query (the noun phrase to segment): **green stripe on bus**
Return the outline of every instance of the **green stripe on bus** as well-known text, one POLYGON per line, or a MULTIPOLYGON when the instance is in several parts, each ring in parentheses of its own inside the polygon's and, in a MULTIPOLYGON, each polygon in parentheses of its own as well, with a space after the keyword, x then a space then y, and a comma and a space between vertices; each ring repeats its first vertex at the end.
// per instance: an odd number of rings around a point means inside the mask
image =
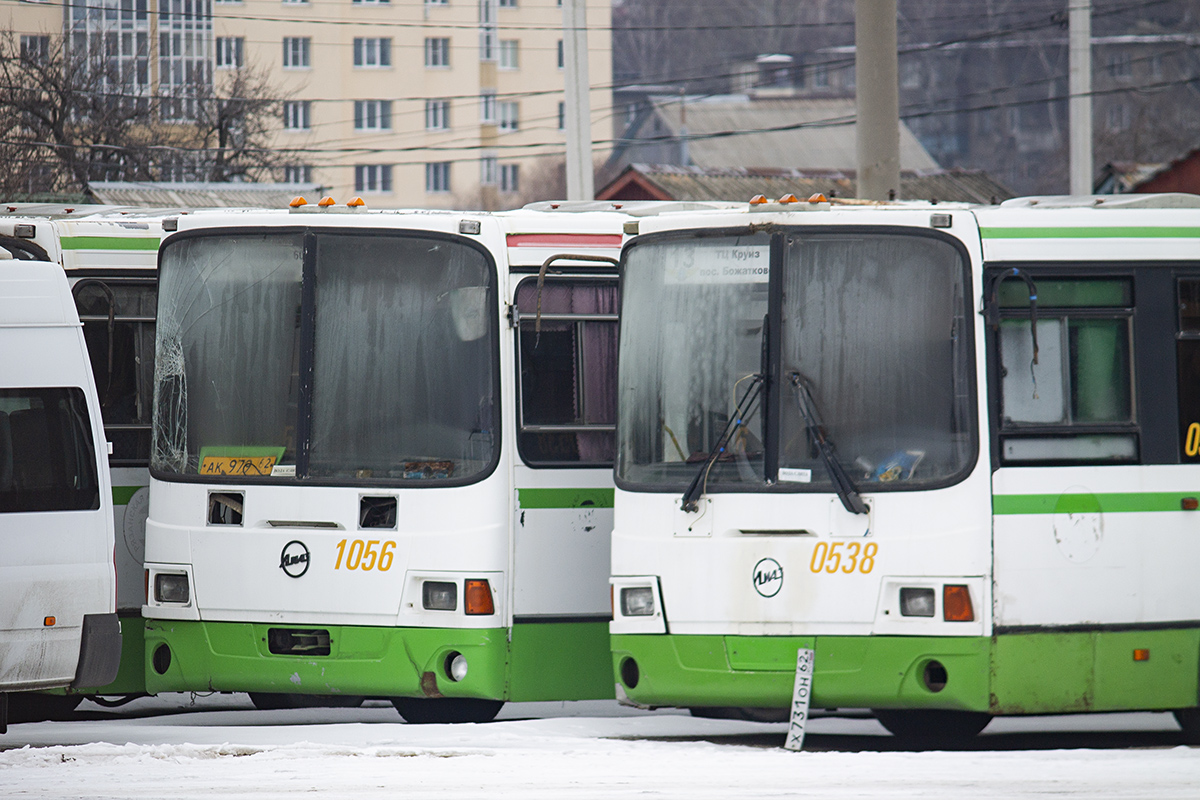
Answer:
POLYGON ((114 505, 127 505, 134 494, 142 487, 138 486, 113 486, 112 491, 113 501, 114 505))
POLYGON ((1107 513, 1181 511, 1183 498, 1200 498, 1200 490, 1191 493, 1169 492, 1091 494, 1061 494, 995 495, 993 499, 993 514, 998 515, 1074 513, 1102 511, 1107 513))
POLYGON ((1005 228, 987 227, 979 229, 983 239, 1034 239, 1057 238, 1063 239, 1112 238, 1200 238, 1200 227, 1190 226, 1147 226, 1143 227, 1021 227, 1005 228))
POLYGON ((77 250, 156 251, 159 247, 160 241, 159 237, 114 237, 92 236, 65 236, 60 239, 60 245, 63 250, 77 250))
POLYGON ((614 490, 610 488, 605 489, 595 488, 591 489, 577 488, 527 488, 518 490, 519 507, 523 509, 600 508, 612 508, 614 503, 614 490))

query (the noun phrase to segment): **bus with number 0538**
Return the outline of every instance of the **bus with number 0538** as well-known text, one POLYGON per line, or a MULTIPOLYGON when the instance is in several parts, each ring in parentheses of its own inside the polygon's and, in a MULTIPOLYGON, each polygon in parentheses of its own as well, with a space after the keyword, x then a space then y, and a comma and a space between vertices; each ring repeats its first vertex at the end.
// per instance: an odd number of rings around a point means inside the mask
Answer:
POLYGON ((627 214, 609 204, 555 204, 503 213, 371 211, 358 204, 317 206, 298 203, 291 211, 198 213, 182 218, 160 251, 150 504, 147 532, 146 675, 150 691, 245 691, 260 709, 312 704, 354 705, 364 698, 389 698, 409 722, 488 720, 508 701, 612 698, 608 638, 617 301, 616 260, 627 214))
POLYGON ((1015 199, 996 206, 765 200, 740 209, 638 219, 622 251, 615 514, 612 550, 612 657, 619 697, 628 704, 689 707, 697 714, 787 718, 799 649, 813 649, 812 708, 870 708, 889 731, 920 741, 948 741, 976 734, 993 716, 1136 710, 1172 711, 1189 737, 1200 735, 1200 586, 1193 575, 1200 556, 1200 198, 1187 195, 1015 199))

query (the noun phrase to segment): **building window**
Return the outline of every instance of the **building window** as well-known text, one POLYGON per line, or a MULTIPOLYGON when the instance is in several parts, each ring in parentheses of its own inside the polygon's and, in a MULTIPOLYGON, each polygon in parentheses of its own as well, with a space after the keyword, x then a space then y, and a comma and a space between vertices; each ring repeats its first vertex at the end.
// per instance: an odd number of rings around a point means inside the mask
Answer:
POLYGON ((559 100, 557 111, 557 124, 558 130, 562 131, 565 130, 565 102, 559 100))
POLYGON ((611 463, 615 447, 616 394, 614 377, 616 367, 618 288, 616 280, 593 279, 577 280, 548 277, 539 289, 537 278, 526 279, 518 286, 515 300, 518 331, 519 417, 517 421, 518 449, 523 459, 530 464, 563 463, 611 463), (541 320, 538 332, 538 310, 544 315, 553 315, 554 321, 541 320))
POLYGON ((354 102, 354 126, 356 130, 390 130, 392 126, 392 102, 388 100, 367 100, 354 102))
POLYGON ((500 188, 502 192, 509 193, 515 193, 519 191, 519 165, 515 164, 504 164, 499 167, 500 188))
POLYGON ((244 63, 244 37, 215 37, 215 61, 217 69, 233 69, 242 67, 244 63))
POLYGON ((311 126, 311 101, 285 101, 283 105, 284 121, 284 128, 288 130, 309 130, 311 126))
POLYGON ((283 4, 307 4, 309 0, 282 0, 283 4))
POLYGON ((517 0, 499 0, 499 7, 504 8, 516 8, 518 4, 517 5, 517 0))
POLYGON ((915 89, 920 88, 922 84, 921 63, 911 60, 907 60, 900 64, 900 88, 907 89, 915 89))
POLYGON ((392 191, 392 165, 355 165, 355 191, 362 193, 384 193, 392 191))
POLYGON ((450 100, 426 100, 425 105, 425 126, 427 130, 445 130, 450 128, 450 100))
POLYGON ((481 124, 496 124, 496 94, 494 90, 484 90, 480 97, 480 118, 481 124))
POLYGON ((355 67, 391 67, 390 53, 391 49, 391 38, 353 38, 353 62, 355 67))
POLYGON ((308 68, 310 64, 310 37, 283 37, 283 68, 308 68))
POLYGON ((498 30, 496 18, 496 0, 479 0, 480 61, 490 62, 497 60, 497 44, 498 30))
POLYGON ((557 66, 559 69, 563 69, 565 64, 564 53, 564 45, 563 40, 559 39, 557 42, 557 66))
POLYGON ((480 179, 481 185, 492 186, 498 184, 498 164, 497 157, 492 155, 482 157, 480 161, 481 167, 481 174, 480 179))
POLYGON ((1000 450, 1004 463, 1136 461, 1138 454, 1138 438, 1132 398, 1132 342, 1133 280, 1123 277, 1064 278, 1040 275, 1033 271, 1034 289, 1015 276, 1006 279, 998 286, 999 316, 998 352, 1001 381, 1000 450), (1035 365, 1029 294, 1037 294, 1036 336, 1039 357, 1035 365))
POLYGON ((1161 78, 1163 75, 1163 59, 1161 54, 1155 54, 1150 58, 1149 65, 1149 71, 1152 78, 1161 78))
POLYGON ((824 89, 829 87, 829 73, 827 64, 815 64, 811 69, 812 88, 824 89))
POLYGON ((46 63, 49 57, 50 37, 39 35, 21 35, 20 40, 20 56, 23 60, 34 63, 46 63))
POLYGON ((426 193, 448 193, 450 190, 450 162, 426 163, 426 193))
POLYGON ((1110 131, 1115 132, 1121 132, 1129 129, 1131 124, 1130 113, 1129 107, 1122 103, 1117 103, 1110 106, 1107 110, 1107 125, 1110 131))
POLYGON ((312 182, 312 167, 308 165, 288 165, 283 168, 283 182, 289 184, 303 184, 312 182))
POLYGON ((448 5, 448 0, 425 0, 425 5, 429 6, 430 5, 448 5))
POLYGON ((1110 77, 1118 79, 1129 79, 1132 75, 1132 66, 1129 54, 1119 53, 1111 56, 1107 59, 1107 70, 1110 77))
POLYGON ((430 37, 425 39, 425 67, 446 67, 450 66, 449 46, 450 41, 448 37, 430 37))
POLYGON ((510 132, 518 130, 519 126, 519 103, 515 101, 498 102, 498 125, 500 130, 510 132))
POLYGON ((390 0, 352 0, 352 4, 386 4, 390 2, 390 0))
POLYGON ((519 68, 519 40, 501 40, 499 52, 499 68, 514 70, 519 68))

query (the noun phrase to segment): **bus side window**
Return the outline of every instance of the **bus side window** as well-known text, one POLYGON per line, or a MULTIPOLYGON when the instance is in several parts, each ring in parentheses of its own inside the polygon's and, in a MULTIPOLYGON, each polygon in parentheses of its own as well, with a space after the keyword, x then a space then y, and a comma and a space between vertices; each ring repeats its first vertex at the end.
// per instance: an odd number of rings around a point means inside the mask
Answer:
POLYGON ((1200 463, 1200 278, 1179 279, 1178 289, 1179 326, 1177 344, 1178 387, 1180 436, 1180 460, 1185 463, 1200 463))
POLYGON ((1138 430, 1133 412, 1132 355, 1133 283, 1128 277, 1061 278, 1037 277, 1037 360, 1035 364, 1027 287, 1013 280, 1000 285, 1000 324, 997 338, 1001 385, 1000 452, 1002 463, 1086 462, 1091 463, 1130 462, 1138 460, 1138 430))
POLYGON ((616 279, 547 279, 540 293, 540 324, 537 280, 530 278, 517 288, 519 389, 518 445, 522 458, 531 465, 570 463, 604 465, 612 463, 615 441, 617 302, 616 279))
POLYGON ((77 281, 72 290, 83 327, 100 402, 106 434, 113 447, 110 463, 116 466, 145 465, 149 462, 151 410, 153 387, 154 325, 156 309, 156 285, 148 279, 114 279, 77 281))

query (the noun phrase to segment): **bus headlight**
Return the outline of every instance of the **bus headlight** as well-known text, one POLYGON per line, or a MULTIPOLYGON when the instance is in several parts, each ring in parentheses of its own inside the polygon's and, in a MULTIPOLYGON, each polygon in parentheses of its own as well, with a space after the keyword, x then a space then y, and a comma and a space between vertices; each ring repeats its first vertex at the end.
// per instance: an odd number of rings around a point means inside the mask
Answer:
POLYGON ((620 592, 622 615, 627 616, 653 616, 655 612, 655 606, 654 593, 652 587, 623 587, 620 592))
POLYGON ((190 600, 190 592, 187 574, 160 573, 155 576, 154 587, 154 596, 156 601, 160 603, 172 603, 186 605, 190 600))
POLYGON ((447 659, 446 666, 446 672, 448 677, 453 681, 457 682, 461 681, 467 676, 468 670, 468 662, 464 655, 454 651, 447 659))
POLYGON ((454 611, 457 607, 457 584, 453 582, 429 581, 424 581, 422 587, 422 603, 425 610, 441 610, 454 611))
POLYGON ((902 616, 933 617, 935 612, 935 593, 932 588, 902 587, 900 591, 900 611, 902 616))

